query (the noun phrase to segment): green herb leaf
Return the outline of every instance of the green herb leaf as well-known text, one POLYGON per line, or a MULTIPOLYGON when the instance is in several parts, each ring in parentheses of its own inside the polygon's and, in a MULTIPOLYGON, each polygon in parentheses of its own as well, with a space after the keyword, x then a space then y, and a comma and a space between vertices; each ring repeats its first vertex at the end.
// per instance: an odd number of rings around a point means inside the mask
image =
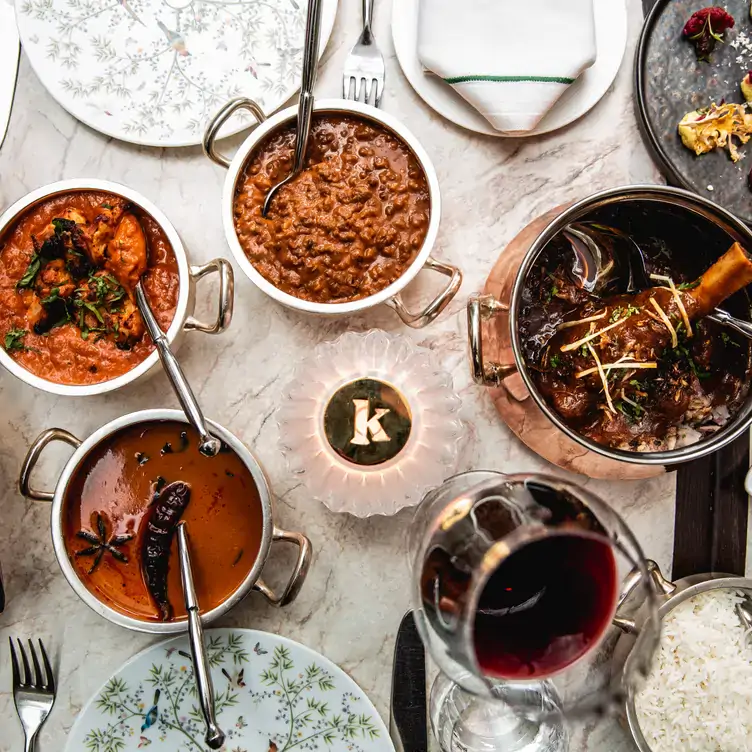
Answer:
POLYGON ((699 280, 691 282, 687 282, 676 285, 677 289, 682 290, 694 289, 701 284, 699 280))
POLYGON ((560 362, 560 356, 557 354, 553 354, 555 355, 551 356, 549 361, 552 368, 556 368, 559 366, 560 362))
POLYGON ((34 252, 23 276, 16 284, 17 289, 26 288, 31 288, 35 281, 37 275, 41 268, 41 260, 40 255, 36 252, 34 252))
POLYGON ((97 308, 92 304, 84 301, 84 307, 88 310, 95 316, 99 323, 104 324, 104 320, 101 314, 97 308))
POLYGON ((733 339, 726 333, 722 331, 721 336, 723 342, 726 346, 731 345, 737 347, 742 346, 738 342, 733 339))
POLYGON ((75 229, 76 223, 72 220, 60 218, 54 218, 50 221, 54 228, 56 236, 60 236, 64 232, 69 232, 75 229))
POLYGON ((10 352, 16 350, 22 350, 26 349, 23 343, 23 341, 28 331, 21 329, 11 328, 5 336, 4 345, 5 351, 10 352))
POLYGON ((60 299, 59 292, 59 287, 54 287, 51 291, 49 296, 45 297, 40 301, 42 305, 48 305, 60 299))

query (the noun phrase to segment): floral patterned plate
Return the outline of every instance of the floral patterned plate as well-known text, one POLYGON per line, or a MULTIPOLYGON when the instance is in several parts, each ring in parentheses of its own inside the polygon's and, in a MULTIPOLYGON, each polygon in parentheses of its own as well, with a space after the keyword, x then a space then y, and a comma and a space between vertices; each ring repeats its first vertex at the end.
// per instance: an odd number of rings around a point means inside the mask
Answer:
MULTIPOLYGON (((394 752, 389 735, 375 708, 353 680, 330 661, 307 647, 273 634, 246 629, 215 629, 205 631, 215 693, 218 723, 228 737, 222 749, 227 752, 394 752)), ((148 648, 128 661, 100 690, 81 712, 69 736, 65 752, 130 752, 148 747, 157 752, 209 752, 203 741, 204 725, 194 684, 187 635, 148 648)))
MULTIPOLYGON (((162 147, 200 144, 207 119, 231 97, 242 95, 254 98, 268 114, 287 101, 299 87, 306 8, 306 0, 17 0, 16 15, 23 47, 43 85, 58 102, 75 117, 104 134, 137 144, 162 147)), ((322 53, 334 24, 338 0, 323 0, 321 49, 322 53)), ((248 125, 247 114, 228 123, 227 136, 248 125)))

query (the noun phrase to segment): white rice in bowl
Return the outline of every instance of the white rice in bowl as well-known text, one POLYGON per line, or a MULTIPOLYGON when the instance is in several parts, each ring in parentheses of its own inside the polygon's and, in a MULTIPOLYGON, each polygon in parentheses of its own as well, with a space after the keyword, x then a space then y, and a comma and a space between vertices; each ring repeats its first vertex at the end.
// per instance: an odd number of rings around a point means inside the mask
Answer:
POLYGON ((735 611, 735 605, 743 599, 739 593, 726 588, 700 594, 678 605, 664 619, 660 645, 649 677, 635 698, 635 709, 642 734, 653 752, 749 752, 752 748, 752 650, 746 644, 746 631, 735 611))

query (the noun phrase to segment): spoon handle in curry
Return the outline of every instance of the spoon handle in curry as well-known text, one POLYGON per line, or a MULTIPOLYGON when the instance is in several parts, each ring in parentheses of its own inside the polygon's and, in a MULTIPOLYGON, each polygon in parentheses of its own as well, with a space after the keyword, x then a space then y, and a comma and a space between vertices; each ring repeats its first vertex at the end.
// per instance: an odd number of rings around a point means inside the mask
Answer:
POLYGON ((167 339, 155 318, 147 300, 141 282, 135 287, 135 294, 137 305, 149 334, 154 343, 171 384, 189 421, 199 434, 199 451, 206 456, 216 456, 221 447, 221 442, 209 433, 202 411, 177 359, 171 350, 167 339))

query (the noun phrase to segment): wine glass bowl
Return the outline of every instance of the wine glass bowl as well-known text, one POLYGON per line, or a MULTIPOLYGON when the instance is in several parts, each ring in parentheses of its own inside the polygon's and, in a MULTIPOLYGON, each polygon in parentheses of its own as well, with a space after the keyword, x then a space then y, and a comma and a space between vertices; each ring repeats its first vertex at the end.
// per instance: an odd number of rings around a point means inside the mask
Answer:
POLYGON ((544 475, 505 475, 496 472, 477 471, 454 476, 424 498, 411 525, 409 545, 412 567, 412 601, 418 629, 430 654, 442 672, 463 690, 481 699, 501 701, 519 716, 543 721, 554 716, 577 717, 604 713, 623 705, 629 689, 646 676, 659 639, 658 601, 641 548, 625 523, 604 501, 573 483, 544 475), (633 612, 639 608, 643 617, 628 661, 612 662, 614 646, 633 612), (629 593, 620 595, 620 582, 631 572, 629 593), (539 691, 512 691, 516 683, 537 686, 539 691), (541 702, 542 693, 554 700, 541 702))

